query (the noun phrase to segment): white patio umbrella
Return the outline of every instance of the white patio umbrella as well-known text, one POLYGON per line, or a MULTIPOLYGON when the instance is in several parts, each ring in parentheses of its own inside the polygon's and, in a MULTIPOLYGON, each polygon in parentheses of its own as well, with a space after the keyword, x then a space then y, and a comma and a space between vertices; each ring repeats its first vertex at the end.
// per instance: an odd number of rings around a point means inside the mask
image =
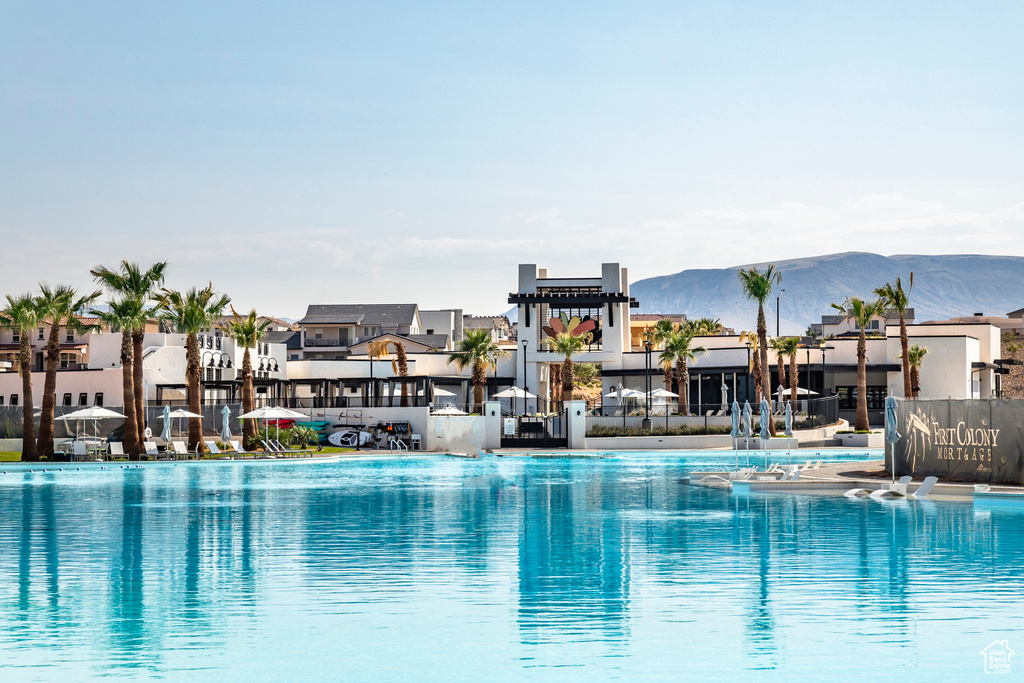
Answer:
POLYGON ((116 412, 102 407, 94 406, 78 410, 56 418, 56 420, 65 421, 69 421, 84 422, 88 420, 93 420, 94 424, 94 437, 98 439, 98 429, 96 421, 100 419, 108 419, 113 418, 126 419, 125 415, 116 412))
MULTIPOLYGON (((798 396, 818 395, 818 392, 813 391, 805 388, 798 387, 797 392, 798 396)), ((781 392, 782 395, 788 395, 792 389, 786 389, 781 392)), ((778 396, 781 394, 777 391, 776 391, 775 395, 778 396)))
POLYGON ((449 397, 457 395, 453 392, 451 392, 439 387, 435 386, 431 388, 434 397, 443 396, 447 396, 449 397))
MULTIPOLYGON (((179 409, 172 412, 168 413, 166 417, 181 420, 179 419, 186 418, 190 419, 193 418, 197 418, 201 419, 202 415, 190 412, 183 409, 179 409)), ((181 422, 178 423, 179 431, 179 439, 182 438, 182 433, 181 422)))
POLYGON ((509 398, 513 399, 513 414, 515 411, 515 401, 519 399, 524 399, 524 414, 526 411, 526 399, 533 398, 537 398, 537 396, 526 390, 514 385, 504 390, 493 395, 494 398, 509 398))
POLYGON ((650 396, 654 397, 677 398, 679 395, 670 391, 661 388, 650 391, 650 396))
MULTIPOLYGON (((267 423, 270 419, 280 420, 281 419, 295 419, 308 417, 305 414, 296 412, 285 408, 272 406, 266 406, 238 416, 239 419, 262 419, 265 423, 265 429, 269 429, 267 423)), ((279 424, 277 424, 276 434, 279 438, 279 424)))
POLYGON ((467 413, 453 406, 446 406, 431 413, 432 415, 453 416, 463 415, 467 415, 467 413))
POLYGON ((621 391, 617 388, 605 395, 606 398, 635 398, 644 396, 644 393, 630 388, 622 388, 621 391))

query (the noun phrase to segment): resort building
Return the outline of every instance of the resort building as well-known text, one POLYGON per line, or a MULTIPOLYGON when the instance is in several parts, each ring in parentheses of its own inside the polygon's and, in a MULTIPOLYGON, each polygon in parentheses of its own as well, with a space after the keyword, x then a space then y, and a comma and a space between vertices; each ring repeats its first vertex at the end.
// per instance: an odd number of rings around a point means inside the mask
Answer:
POLYGON ((424 333, 417 304, 332 304, 308 306, 306 314, 297 324, 300 332, 300 360, 340 360, 351 355, 349 347, 386 333, 408 337, 424 333))
POLYGON ((643 343, 646 336, 661 320, 666 319, 677 325, 681 325, 686 322, 687 317, 683 314, 633 314, 630 319, 630 330, 631 340, 630 347, 632 351, 640 351, 644 348, 643 343))
POLYGON ((494 341, 500 344, 506 343, 515 340, 513 336, 513 328, 507 316, 477 316, 465 315, 463 322, 463 327, 465 331, 484 329, 488 331, 494 341))

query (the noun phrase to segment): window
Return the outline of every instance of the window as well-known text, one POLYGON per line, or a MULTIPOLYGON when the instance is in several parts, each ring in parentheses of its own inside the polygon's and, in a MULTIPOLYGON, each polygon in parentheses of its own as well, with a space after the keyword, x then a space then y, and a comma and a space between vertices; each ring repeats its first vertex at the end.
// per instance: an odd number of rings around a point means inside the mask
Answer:
POLYGON ((78 402, 78 406, 83 407, 88 405, 87 398, 87 393, 83 392, 79 394, 78 402))
POLYGON ((433 328, 429 328, 426 330, 426 334, 431 335, 435 334, 434 333, 434 329, 433 328))
POLYGON ((39 329, 38 327, 38 339, 40 340, 44 340, 44 328, 40 327, 39 329))
POLYGON ((19 405, 19 397, 17 394, 13 394, 10 396, 10 400, 9 405, 11 406, 15 406, 19 405))
POLYGON ((69 392, 63 395, 62 406, 72 406, 72 394, 69 392))
POLYGON ((299 360, 299 355, 297 354, 290 354, 289 356, 289 360, 293 360, 295 361, 299 360))
POLYGON ((98 407, 103 407, 103 393, 98 391, 95 395, 95 400, 94 405, 98 407))
POLYGON ((13 333, 13 338, 12 336, 13 343, 20 343, 21 339, 20 334, 20 330, 14 330, 13 333))
MULTIPOLYGON (((857 386, 842 386, 835 389, 839 400, 839 409, 844 410, 856 410, 857 406, 857 386)), ((886 386, 868 386, 866 392, 867 410, 883 410, 886 396, 886 386)))
POLYGON ((315 328, 314 333, 314 339, 318 339, 316 340, 322 339, 323 335, 323 331, 322 328, 315 328))
POLYGON ((66 342, 71 343, 75 341, 75 335, 73 329, 66 329, 66 342))
POLYGON ((75 353, 60 353, 60 369, 67 369, 71 367, 75 364, 75 353))
POLYGON ((0 406, 3 406, 4 404, 4 397, 2 396, 0 396, 0 406))

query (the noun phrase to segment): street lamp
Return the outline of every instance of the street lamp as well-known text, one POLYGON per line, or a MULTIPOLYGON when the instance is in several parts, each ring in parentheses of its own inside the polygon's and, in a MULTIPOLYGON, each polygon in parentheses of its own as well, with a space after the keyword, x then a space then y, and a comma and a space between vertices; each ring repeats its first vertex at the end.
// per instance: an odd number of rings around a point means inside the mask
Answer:
POLYGON ((528 339, 522 340, 523 354, 522 353, 523 358, 524 384, 523 388, 524 392, 524 409, 523 414, 525 415, 528 411, 528 400, 525 395, 528 390, 526 357, 527 347, 529 343, 528 339))
POLYGON ((651 405, 651 394, 652 386, 651 379, 652 357, 652 344, 649 339, 645 339, 643 343, 645 351, 645 391, 646 395, 645 412, 645 416, 642 422, 642 429, 650 431, 652 427, 652 423, 649 416, 651 405))
POLYGON ((752 379, 751 368, 751 356, 752 342, 749 341, 745 342, 747 350, 747 367, 746 396, 745 400, 749 401, 751 396, 750 385, 752 379))
POLYGON ((781 295, 786 289, 780 289, 777 296, 777 304, 776 308, 777 318, 777 322, 776 337, 780 336, 780 310, 779 312, 781 295))

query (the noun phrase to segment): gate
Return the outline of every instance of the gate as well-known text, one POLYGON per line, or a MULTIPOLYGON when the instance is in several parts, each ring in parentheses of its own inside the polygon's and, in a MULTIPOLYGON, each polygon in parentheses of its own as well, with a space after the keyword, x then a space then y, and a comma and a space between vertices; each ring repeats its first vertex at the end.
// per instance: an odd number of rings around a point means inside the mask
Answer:
POLYGON ((502 417, 501 448, 568 448, 565 411, 556 414, 545 416, 533 416, 517 415, 502 417))

